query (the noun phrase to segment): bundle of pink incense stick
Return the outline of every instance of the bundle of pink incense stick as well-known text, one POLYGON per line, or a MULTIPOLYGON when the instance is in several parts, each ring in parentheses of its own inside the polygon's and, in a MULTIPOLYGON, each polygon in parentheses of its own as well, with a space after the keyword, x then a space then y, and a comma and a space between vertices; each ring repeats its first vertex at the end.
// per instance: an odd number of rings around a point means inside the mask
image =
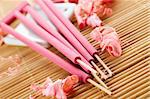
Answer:
POLYGON ((51 0, 34 0, 35 4, 37 4, 43 11, 47 16, 51 22, 55 25, 59 32, 55 30, 48 24, 47 23, 45 19, 41 17, 42 16, 35 11, 33 3, 31 6, 30 2, 22 2, 19 7, 12 11, 8 16, 4 18, 0 24, 1 30, 12 35, 23 42, 31 48, 42 55, 46 57, 55 63, 68 72, 75 75, 79 76, 80 80, 84 82, 88 82, 107 93, 107 94, 111 95, 111 92, 107 86, 102 80, 112 76, 112 72, 111 71, 101 59, 98 54, 98 52, 87 40, 76 28, 68 19, 64 17, 60 11, 56 8, 51 0), (17 33, 10 25, 15 19, 19 19, 25 26, 50 44, 54 47, 71 61, 75 64, 71 64, 66 61, 47 49, 36 43, 27 38, 22 35, 17 33), (25 17, 24 13, 29 13, 35 21, 32 21, 25 17), (96 65, 95 60, 96 59, 99 61, 102 66, 101 68, 96 65), (82 70, 80 69, 75 66, 76 64, 82 68, 84 69, 82 70), (96 81, 92 80, 92 75, 96 80, 96 81), (106 70, 107 74, 104 72, 106 70))

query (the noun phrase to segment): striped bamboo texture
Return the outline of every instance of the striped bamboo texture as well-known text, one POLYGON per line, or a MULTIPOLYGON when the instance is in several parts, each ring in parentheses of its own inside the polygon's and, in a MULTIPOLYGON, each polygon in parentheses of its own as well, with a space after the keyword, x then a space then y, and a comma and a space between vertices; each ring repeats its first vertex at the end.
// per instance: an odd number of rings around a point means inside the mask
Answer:
MULTIPOLYGON (((78 84, 75 88, 73 93, 68 96, 69 99, 123 99, 146 99, 150 98, 150 92, 149 94, 150 86, 150 75, 149 77, 150 69, 149 65, 150 59, 150 0, 116 0, 113 9, 114 13, 112 17, 104 20, 104 22, 116 28, 120 38, 122 47, 123 49, 123 53, 121 57, 115 58, 109 55, 106 52, 100 53, 100 56, 104 61, 111 69, 114 73, 113 77, 106 80, 105 82, 109 87, 113 93, 113 95, 109 96, 96 88, 89 84, 78 84)), ((22 57, 22 62, 20 70, 16 75, 12 76, 8 76, 0 78, 0 99, 28 99, 29 95, 34 93, 29 88, 32 83, 42 83, 48 77, 53 78, 51 79, 56 80, 59 78, 64 78, 69 74, 50 61, 30 49, 31 48, 10 46, 5 45, 0 48, 0 56, 6 56, 18 54, 22 57)), ((81 30, 84 36, 87 37, 94 47, 100 51, 99 45, 99 44, 92 40, 89 34, 92 29, 88 27, 82 30, 81 30)), ((8 67, 12 66, 12 63, 8 62, 0 62, 0 73, 6 71, 8 67)), ((48 48, 59 55, 64 58, 64 56, 62 55, 52 47, 48 48)), ((43 97, 37 94, 37 99, 47 99, 47 97, 43 97)), ((76 24, 75 20, 72 21, 76 24)), ((6 0, 0 0, 3 1, 8 1, 6 0)))

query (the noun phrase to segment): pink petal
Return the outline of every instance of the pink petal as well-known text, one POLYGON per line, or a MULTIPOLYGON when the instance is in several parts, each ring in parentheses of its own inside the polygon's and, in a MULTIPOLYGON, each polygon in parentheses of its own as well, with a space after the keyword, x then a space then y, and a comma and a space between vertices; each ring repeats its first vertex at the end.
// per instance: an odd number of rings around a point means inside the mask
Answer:
POLYGON ((59 99, 67 99, 66 95, 63 90, 62 85, 62 80, 58 80, 54 83, 54 87, 56 92, 56 98, 59 99))
POLYGON ((79 77, 76 75, 71 75, 73 76, 68 76, 67 78, 63 80, 63 86, 62 84, 64 92, 67 93, 72 90, 73 86, 79 82, 79 77))
POLYGON ((114 39, 113 43, 111 43, 107 46, 106 50, 108 51, 110 55, 117 57, 119 57, 120 56, 122 52, 120 44, 116 41, 114 39))
POLYGON ((42 90, 42 94, 46 96, 55 96, 55 94, 54 85, 51 83, 46 87, 47 88, 42 90))
POLYGON ((87 25, 94 27, 100 26, 102 22, 96 14, 94 14, 90 16, 87 18, 87 22, 86 20, 87 25))
POLYGON ((67 99, 66 93, 65 93, 63 89, 63 85, 66 81, 70 80, 69 81, 71 80, 71 86, 68 86, 72 88, 74 84, 78 83, 79 79, 78 76, 74 75, 73 75, 71 76, 70 76, 63 80, 60 80, 60 79, 56 81, 55 80, 54 84, 50 78, 46 78, 48 79, 41 85, 43 86, 38 86, 34 84, 31 86, 31 89, 44 95, 45 96, 54 96, 58 99, 67 99))
POLYGON ((93 6, 93 4, 92 0, 79 0, 79 5, 81 5, 81 7, 86 13, 90 14, 92 10, 93 6))
POLYGON ((37 86, 39 85, 32 84, 30 87, 31 89, 37 92, 41 92, 43 88, 44 87, 37 86))
POLYGON ((102 41, 102 34, 99 33, 99 29, 97 28, 95 28, 90 34, 93 39, 100 42, 102 41))
POLYGON ((111 28, 113 27, 104 26, 102 27, 98 27, 94 29, 91 33, 91 37, 95 40, 100 42, 100 47, 103 52, 105 49, 106 49, 110 55, 117 57, 121 55, 122 51, 119 38, 115 30, 116 29, 111 28))
POLYGON ((74 11, 75 13, 75 15, 77 19, 78 25, 80 29, 84 28, 86 26, 85 19, 82 14, 81 11, 82 13, 81 9, 82 11, 81 6, 77 5, 79 6, 76 6, 74 11))

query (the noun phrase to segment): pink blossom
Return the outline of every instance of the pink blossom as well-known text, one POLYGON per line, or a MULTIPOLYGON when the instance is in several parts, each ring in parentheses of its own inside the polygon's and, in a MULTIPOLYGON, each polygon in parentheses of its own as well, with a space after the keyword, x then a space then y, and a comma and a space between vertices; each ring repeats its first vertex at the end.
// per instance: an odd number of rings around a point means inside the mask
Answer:
POLYGON ((102 21, 100 19, 98 16, 99 15, 101 17, 110 17, 112 14, 112 9, 107 6, 110 4, 110 1, 102 0, 79 0, 78 4, 75 9, 75 15, 77 19, 78 24, 80 29, 84 28, 86 25, 94 27, 99 26, 100 26, 102 21))
POLYGON ((5 75, 8 76, 12 76, 18 73, 20 68, 21 60, 21 58, 17 55, 13 56, 10 56, 7 58, 0 56, 0 61, 9 61, 13 63, 14 64, 16 65, 13 67, 9 67, 6 72, 4 72, 0 74, 1 75, 0 79, 1 78, 5 75))
POLYGON ((41 86, 39 85, 34 85, 36 84, 31 85, 31 89, 37 92, 38 93, 40 93, 45 96, 53 96, 57 98, 58 99, 67 99, 67 92, 69 92, 73 87, 77 82, 78 84, 79 79, 78 76, 74 75, 70 76, 69 76, 63 80, 59 79, 58 80, 54 82, 49 78, 47 78, 47 79, 41 86))
POLYGON ((86 20, 88 16, 83 12, 82 14, 83 9, 82 11, 80 4, 79 6, 78 4, 77 7, 76 6, 74 12, 77 19, 79 28, 81 29, 85 27, 86 25, 86 20))
POLYGON ((87 18, 86 24, 89 26, 96 27, 97 27, 101 25, 102 23, 102 22, 97 15, 98 14, 94 14, 90 16, 87 18))
POLYGON ((54 84, 54 86, 56 94, 56 98, 59 99, 67 99, 66 93, 64 91, 62 86, 63 84, 62 85, 62 80, 57 80, 54 84))
POLYGON ((63 88, 64 92, 68 93, 69 91, 73 89, 73 86, 79 82, 79 79, 77 75, 71 75, 73 76, 68 76, 67 78, 63 80, 63 88))
POLYGON ((21 63, 21 59, 19 55, 15 55, 13 56, 9 56, 8 59, 9 60, 17 64, 20 64, 21 63))
POLYGON ((94 29, 91 33, 91 36, 92 38, 100 43, 100 47, 103 52, 105 49, 106 49, 110 55, 117 57, 121 55, 122 51, 119 38, 116 32, 114 31, 116 30, 111 27, 106 27, 102 26, 104 27, 98 27, 94 29))

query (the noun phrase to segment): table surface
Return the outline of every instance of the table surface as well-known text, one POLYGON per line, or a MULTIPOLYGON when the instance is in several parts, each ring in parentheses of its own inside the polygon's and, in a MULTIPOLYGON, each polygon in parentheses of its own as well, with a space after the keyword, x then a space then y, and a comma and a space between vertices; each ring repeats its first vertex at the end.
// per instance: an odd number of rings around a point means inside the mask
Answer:
MULTIPOLYGON (((114 27, 119 35, 121 41, 121 45, 123 49, 123 53, 121 57, 115 58, 111 56, 106 52, 101 53, 100 51, 99 44, 95 42, 91 39, 89 34, 92 28, 87 27, 83 30, 81 30, 82 33, 96 49, 100 52, 100 56, 104 62, 108 65, 113 72, 114 76, 106 80, 105 82, 114 94, 111 96, 107 95, 98 89, 89 84, 85 84, 79 83, 74 89, 74 93, 70 93, 68 97, 70 99, 111 99, 115 98, 126 99, 136 99, 134 98, 144 99, 148 98, 149 94, 149 80, 148 71, 149 67, 148 62, 150 58, 149 47, 150 42, 149 41, 150 37, 149 32, 150 34, 150 4, 149 0, 115 0, 113 8, 113 16, 104 20, 104 22, 114 27)), ((59 78, 64 78, 69 75, 69 74, 60 68, 58 66, 27 47, 22 47, 4 45, 0 47, 0 56, 6 57, 17 54, 22 57, 22 62, 18 73, 12 76, 5 76, 0 78, 0 99, 24 99, 28 98, 30 94, 34 94, 32 90, 30 90, 30 85, 34 83, 40 83, 44 82, 47 77, 53 78, 51 80, 56 80, 59 78)), ((0 0, 0 19, 1 19, 18 4, 20 0, 0 0)), ((12 66, 12 63, 8 62, 0 61, 0 73, 5 72, 8 68, 12 66)), ((62 55, 52 47, 48 48, 62 57, 66 58, 62 55)), ((49 98, 50 97, 45 97, 38 95, 37 99, 49 98)))

